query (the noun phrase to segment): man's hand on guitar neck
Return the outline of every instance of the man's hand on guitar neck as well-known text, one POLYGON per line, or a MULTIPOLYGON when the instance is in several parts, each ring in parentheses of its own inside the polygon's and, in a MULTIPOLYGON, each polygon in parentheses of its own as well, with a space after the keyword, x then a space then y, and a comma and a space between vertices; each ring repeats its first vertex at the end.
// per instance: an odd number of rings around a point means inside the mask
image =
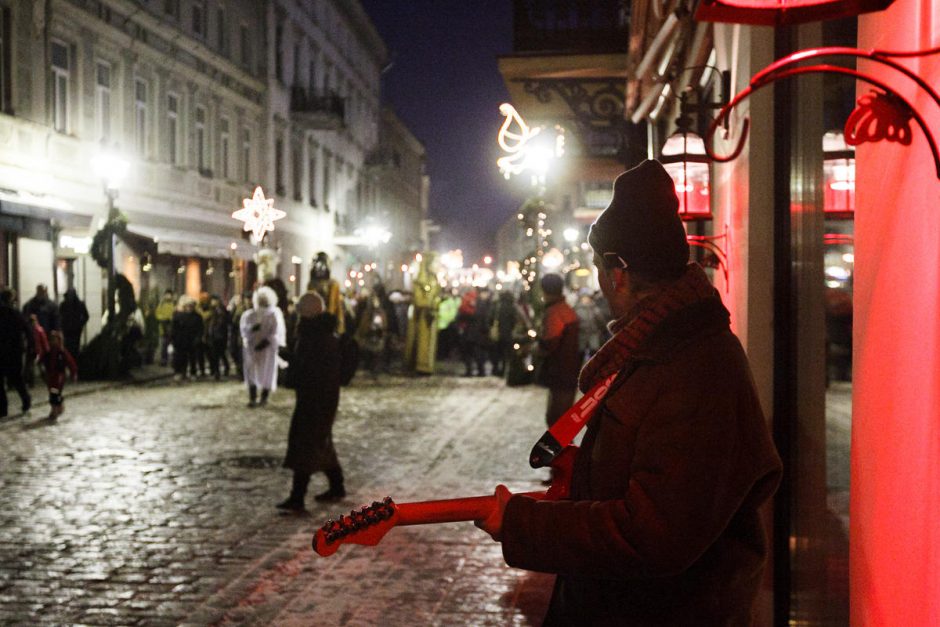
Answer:
POLYGON ((505 486, 500 484, 496 487, 494 495, 496 500, 495 507, 490 515, 484 519, 479 519, 474 521, 475 526, 487 532, 495 541, 500 542, 501 538, 502 522, 506 506, 513 494, 505 486))

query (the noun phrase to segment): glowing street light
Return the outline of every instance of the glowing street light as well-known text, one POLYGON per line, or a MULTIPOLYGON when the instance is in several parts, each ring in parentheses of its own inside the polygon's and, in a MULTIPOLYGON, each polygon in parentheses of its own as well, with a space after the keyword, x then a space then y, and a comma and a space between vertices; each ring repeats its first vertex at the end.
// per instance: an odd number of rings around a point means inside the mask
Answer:
POLYGON ((563 232, 563 236, 565 240, 570 243, 576 242, 580 238, 580 233, 579 229, 572 227, 568 227, 563 232))
POLYGON ((500 113, 506 117, 500 128, 497 139, 498 144, 506 154, 497 159, 497 165, 504 177, 508 179, 515 175, 531 172, 533 185, 544 183, 545 177, 553 162, 564 155, 565 139, 564 129, 558 125, 548 131, 542 126, 529 127, 513 106, 508 103, 504 103, 499 107, 500 113))

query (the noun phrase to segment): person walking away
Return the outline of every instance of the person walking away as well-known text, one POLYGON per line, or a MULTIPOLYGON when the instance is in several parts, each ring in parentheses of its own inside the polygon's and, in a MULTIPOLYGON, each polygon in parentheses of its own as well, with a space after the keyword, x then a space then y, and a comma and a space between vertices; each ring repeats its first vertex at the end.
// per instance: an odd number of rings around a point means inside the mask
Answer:
POLYGON ((292 489, 287 499, 275 506, 279 509, 302 512, 311 475, 316 472, 324 472, 329 482, 328 490, 315 496, 317 502, 334 502, 346 497, 343 474, 333 442, 332 431, 340 396, 340 357, 335 315, 325 311, 322 297, 317 292, 308 292, 301 296, 297 305, 299 319, 290 369, 296 400, 289 429, 287 450, 283 466, 293 471, 292 489))
POLYGON ((473 367, 475 360, 474 350, 475 346, 472 340, 472 328, 475 322, 477 293, 475 288, 470 288, 461 295, 461 301, 457 313, 456 323, 459 334, 458 347, 461 359, 465 367, 464 376, 473 376, 473 367))
POLYGON ((31 406, 31 397, 23 380, 24 364, 24 355, 35 353, 33 332, 23 315, 15 306, 15 293, 10 288, 1 288, 0 293, 0 419, 8 416, 8 403, 6 391, 7 383, 17 392, 21 401, 22 413, 28 412, 31 406))
POLYGON ((176 380, 188 380, 190 372, 195 376, 196 368, 196 345, 203 334, 203 325, 202 318, 195 310, 195 300, 186 294, 179 298, 179 307, 172 320, 170 334, 170 338, 173 348, 173 367, 176 380))
POLYGON ((254 292, 252 301, 253 307, 245 311, 240 320, 240 332, 243 343, 243 362, 244 378, 249 394, 248 407, 265 406, 270 393, 277 389, 278 359, 278 348, 286 344, 286 331, 283 316, 278 306, 277 295, 270 287, 261 286, 254 292))
POLYGON ((506 371, 506 366, 513 343, 513 333, 518 319, 517 310, 512 292, 507 291, 500 291, 498 299, 494 319, 494 323, 496 327, 495 338, 492 349, 493 376, 503 377, 506 371))
POLYGON ((578 375, 581 368, 581 357, 579 351, 579 322, 577 314, 566 302, 564 294, 564 279, 558 274, 548 273, 541 278, 540 283, 546 307, 544 313, 535 353, 535 357, 541 364, 537 371, 536 383, 547 388, 549 392, 546 413, 546 421, 549 427, 573 404, 578 382, 578 375))
POLYGON ((64 411, 64 388, 67 378, 76 381, 78 375, 77 366, 73 357, 64 346, 62 335, 58 330, 49 332, 49 349, 41 359, 42 368, 49 395, 50 412, 47 418, 50 422, 55 422, 64 411))
POLYGON ((36 292, 33 298, 26 302, 23 307, 23 312, 28 318, 32 315, 36 316, 40 324, 46 332, 54 330, 60 330, 59 312, 57 306, 49 299, 47 287, 43 284, 38 284, 36 288, 36 292))
POLYGON ((59 306, 59 317, 65 348, 74 358, 78 356, 81 344, 81 335, 85 326, 89 319, 89 315, 86 305, 78 296, 75 288, 69 288, 65 293, 62 302, 59 306))
POLYGON ((502 544, 503 556, 509 566, 558 574, 545 625, 744 626, 753 624, 753 612, 769 550, 760 509, 774 494, 783 468, 761 408, 745 352, 729 326, 730 315, 700 265, 689 263, 689 248, 680 219, 674 182, 657 161, 646 161, 615 179, 612 201, 593 224, 589 236, 600 285, 614 315, 613 336, 582 369, 579 388, 585 393, 614 374, 616 378, 590 420, 574 463, 568 499, 542 502, 496 487, 498 508, 478 524, 502 544))
POLYGON ((167 289, 164 293, 160 302, 155 309, 155 317, 157 321, 159 332, 159 353, 160 365, 166 367, 169 362, 169 349, 171 333, 170 332, 174 314, 176 310, 176 305, 173 290, 167 289))
POLYGON ((465 331, 466 337, 471 346, 470 353, 472 364, 476 366, 476 376, 486 376, 486 365, 491 353, 491 343, 490 332, 495 311, 491 297, 492 293, 488 288, 482 287, 477 289, 477 296, 474 314, 465 331))
POLYGON ((230 364, 226 353, 228 341, 230 322, 228 312, 217 295, 211 297, 211 312, 209 317, 207 334, 209 345, 210 372, 216 381, 220 380, 223 375, 227 378, 229 376, 230 364))

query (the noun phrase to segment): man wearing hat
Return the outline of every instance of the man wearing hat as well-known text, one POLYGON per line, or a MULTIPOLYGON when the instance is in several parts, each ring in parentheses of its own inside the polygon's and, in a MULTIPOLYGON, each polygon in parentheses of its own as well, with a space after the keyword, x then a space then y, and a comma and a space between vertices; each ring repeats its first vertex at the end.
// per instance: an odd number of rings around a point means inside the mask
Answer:
POLYGON ((558 574, 545 625, 749 625, 769 548, 758 510, 776 490, 782 467, 759 403, 745 353, 729 326, 729 314, 699 265, 688 263, 689 251, 671 178, 657 161, 646 161, 617 177, 611 204, 596 220, 589 235, 600 285, 615 318, 609 327, 613 336, 582 369, 578 386, 585 392, 611 374, 618 374, 590 421, 575 462, 569 499, 549 502, 511 494, 502 485, 497 488, 498 509, 477 524, 502 543, 504 557, 510 566, 558 574))

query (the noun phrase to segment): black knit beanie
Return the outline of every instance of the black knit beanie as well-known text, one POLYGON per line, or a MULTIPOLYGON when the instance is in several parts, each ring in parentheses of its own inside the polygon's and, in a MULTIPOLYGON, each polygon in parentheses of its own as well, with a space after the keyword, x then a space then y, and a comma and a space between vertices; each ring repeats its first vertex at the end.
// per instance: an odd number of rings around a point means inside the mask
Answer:
POLYGON ((655 278, 676 278, 682 273, 689 261, 689 249, 684 228, 678 214, 678 201, 673 180, 658 161, 648 160, 621 174, 615 181, 612 201, 591 226, 588 240, 598 257, 608 253, 617 253, 627 264, 629 269, 636 270, 655 278))

